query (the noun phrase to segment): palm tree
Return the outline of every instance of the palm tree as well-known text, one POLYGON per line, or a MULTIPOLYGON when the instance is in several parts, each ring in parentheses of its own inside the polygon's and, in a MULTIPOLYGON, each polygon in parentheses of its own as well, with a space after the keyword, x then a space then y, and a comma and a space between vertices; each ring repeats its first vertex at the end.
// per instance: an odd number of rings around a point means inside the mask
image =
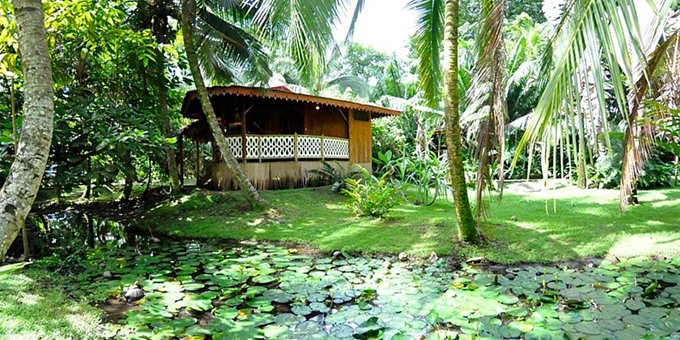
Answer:
POLYGON ((458 19, 459 5, 458 0, 412 0, 408 6, 418 12, 419 16, 418 30, 415 36, 416 53, 419 60, 418 69, 419 79, 428 105, 433 108, 437 108, 442 94, 440 86, 443 75, 444 93, 445 131, 450 167, 450 174, 459 239, 464 242, 475 243, 479 241, 477 230, 477 223, 473 217, 469 202, 465 177, 464 169, 460 119, 460 100, 458 84, 458 19), (444 47, 444 67, 442 71, 440 57, 442 46, 444 47))
MULTIPOLYGON (((185 48, 188 61, 202 108, 207 121, 222 158, 226 165, 234 174, 240 189, 244 194, 251 206, 259 205, 263 206, 267 206, 268 202, 261 197, 241 168, 228 145, 225 137, 217 120, 216 115, 212 106, 199 62, 199 58, 193 43, 196 15, 196 4, 194 0, 184 0, 182 3, 182 30, 185 48)), ((240 43, 248 43, 243 38, 240 43)), ((244 50, 247 45, 241 45, 244 50)), ((237 33, 246 33, 242 31, 237 33)))
POLYGON ((0 192, 0 258, 5 256, 10 246, 25 223, 26 218, 36 197, 47 162, 52 138, 54 109, 51 65, 45 32, 43 8, 40 0, 15 0, 12 5, 15 9, 19 44, 21 51, 23 72, 25 81, 24 88, 24 118, 17 153, 7 178, 0 192))
POLYGON ((656 0, 645 2, 630 0, 611 1, 597 0, 572 0, 565 4, 562 17, 544 60, 544 74, 548 73, 546 86, 534 114, 520 143, 513 161, 514 166, 523 148, 539 142, 548 148, 571 144, 579 151, 574 155, 579 168, 581 181, 585 180, 585 167, 588 144, 586 138, 601 135, 608 147, 610 126, 607 99, 607 88, 611 87, 621 118, 626 124, 624 156, 621 184, 620 207, 624 211, 633 192, 633 184, 649 151, 650 139, 645 133, 650 130, 640 126, 641 104, 647 90, 647 83, 653 67, 653 55, 660 46, 659 42, 667 39, 662 32, 669 17, 671 0, 656 0), (601 124, 601 134, 593 125, 596 118, 601 124), (583 95, 582 88, 591 86, 595 89, 583 95))

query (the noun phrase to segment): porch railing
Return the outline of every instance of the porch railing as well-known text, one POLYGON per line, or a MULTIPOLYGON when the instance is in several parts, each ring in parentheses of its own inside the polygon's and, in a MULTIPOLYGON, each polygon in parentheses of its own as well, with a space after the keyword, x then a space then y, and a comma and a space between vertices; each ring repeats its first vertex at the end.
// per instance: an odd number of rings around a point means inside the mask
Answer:
MULTIPOLYGON (((310 135, 302 135, 295 134, 291 135, 246 135, 246 160, 265 160, 288 159, 300 160, 315 159, 337 159, 342 160, 349 159, 349 140, 341 138, 310 135)), ((243 153, 242 136, 229 136, 227 139, 228 144, 237 159, 243 159, 243 153)))

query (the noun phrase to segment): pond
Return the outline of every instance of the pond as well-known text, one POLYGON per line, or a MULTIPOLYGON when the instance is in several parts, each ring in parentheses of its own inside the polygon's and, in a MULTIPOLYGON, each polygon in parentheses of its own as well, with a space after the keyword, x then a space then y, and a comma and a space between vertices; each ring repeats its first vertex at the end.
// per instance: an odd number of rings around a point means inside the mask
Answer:
MULTIPOLYGON (((456 267, 446 260, 403 262, 394 257, 317 256, 279 245, 185 240, 150 240, 149 235, 133 237, 117 224, 98 222, 105 237, 94 234, 93 245, 100 244, 81 256, 71 256, 67 261, 78 291, 87 296, 109 313, 111 336, 172 338, 192 336, 233 339, 262 338, 293 339, 314 338, 383 338, 387 339, 465 337, 544 339, 570 337, 615 337, 619 339, 637 339, 643 337, 680 336, 680 258, 652 260, 645 258, 631 259, 618 264, 604 262, 571 269, 563 266, 532 266, 481 268, 465 265, 456 267), (145 294, 140 300, 128 303, 124 297, 125 289, 137 284, 145 294)), ((84 232, 80 242, 87 242, 88 232, 84 232)))

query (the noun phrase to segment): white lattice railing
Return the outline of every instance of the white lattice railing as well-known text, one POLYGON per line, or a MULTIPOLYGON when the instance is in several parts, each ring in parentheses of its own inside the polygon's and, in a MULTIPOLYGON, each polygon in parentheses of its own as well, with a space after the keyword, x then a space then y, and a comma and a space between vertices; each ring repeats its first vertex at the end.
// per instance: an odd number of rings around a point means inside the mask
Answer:
MULTIPOLYGON (((341 138, 294 134, 296 135, 250 135, 246 136, 246 155, 248 160, 298 159, 349 159, 349 140, 341 138)), ((243 159, 242 153, 243 149, 241 136, 231 136, 227 138, 228 145, 237 159, 243 159)))

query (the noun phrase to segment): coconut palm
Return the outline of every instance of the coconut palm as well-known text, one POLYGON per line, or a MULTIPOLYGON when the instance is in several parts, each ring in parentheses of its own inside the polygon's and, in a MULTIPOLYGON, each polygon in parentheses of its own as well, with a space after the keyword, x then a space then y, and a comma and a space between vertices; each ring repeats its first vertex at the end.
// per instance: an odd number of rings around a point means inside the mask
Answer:
POLYGON ((608 93, 612 92, 619 116, 626 124, 626 131, 620 205, 624 210, 633 191, 633 184, 648 153, 650 144, 644 128, 639 124, 642 100, 645 95, 655 52, 668 37, 663 32, 669 16, 671 1, 665 0, 642 1, 632 0, 609 1, 601 0, 571 0, 564 3, 562 19, 557 26, 544 61, 545 74, 549 73, 543 94, 517 150, 513 165, 524 147, 540 143, 545 148, 555 148, 562 145, 573 145, 575 152, 574 158, 584 178, 588 146, 597 144, 587 142, 587 138, 601 135, 606 145, 610 145, 608 132, 611 131, 607 100, 608 93), (594 125, 596 119, 601 126, 599 134, 594 125), (593 90, 585 93, 581 89, 592 86, 593 90))

